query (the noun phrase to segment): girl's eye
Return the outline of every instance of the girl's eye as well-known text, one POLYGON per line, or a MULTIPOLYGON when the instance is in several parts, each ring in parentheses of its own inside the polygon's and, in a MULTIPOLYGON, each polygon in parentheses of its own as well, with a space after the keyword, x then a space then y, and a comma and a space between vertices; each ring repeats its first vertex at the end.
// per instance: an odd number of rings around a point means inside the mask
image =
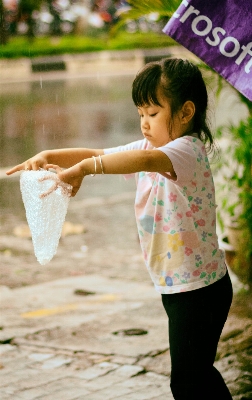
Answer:
POLYGON ((154 114, 150 114, 150 117, 154 117, 158 114, 156 113, 152 113, 154 114))

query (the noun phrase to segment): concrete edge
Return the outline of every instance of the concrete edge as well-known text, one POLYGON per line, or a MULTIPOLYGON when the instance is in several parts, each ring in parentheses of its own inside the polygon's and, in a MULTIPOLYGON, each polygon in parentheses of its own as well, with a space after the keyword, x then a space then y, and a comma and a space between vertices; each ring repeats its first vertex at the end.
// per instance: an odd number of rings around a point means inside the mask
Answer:
POLYGON ((134 74, 147 62, 159 59, 163 57, 174 56, 183 57, 197 60, 197 58, 184 48, 180 46, 171 46, 166 48, 146 49, 102 51, 78 54, 67 54, 54 56, 16 59, 0 59, 0 84, 5 83, 30 81, 45 78, 57 75, 57 77, 67 78, 74 76, 91 76, 104 75, 127 74, 134 74))

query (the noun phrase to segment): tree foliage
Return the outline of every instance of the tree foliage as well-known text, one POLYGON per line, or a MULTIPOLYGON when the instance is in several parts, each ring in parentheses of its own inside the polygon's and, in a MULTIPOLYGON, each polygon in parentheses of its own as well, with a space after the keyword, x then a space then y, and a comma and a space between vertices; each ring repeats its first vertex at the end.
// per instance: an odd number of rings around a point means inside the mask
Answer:
POLYGON ((180 3, 180 0, 140 0, 142 1, 136 0, 128 0, 130 7, 124 12, 120 15, 120 19, 116 26, 112 31, 114 31, 123 26, 130 20, 136 20, 144 16, 148 15, 152 13, 158 13, 160 18, 164 18, 165 17, 170 18, 175 11, 178 7, 180 3))

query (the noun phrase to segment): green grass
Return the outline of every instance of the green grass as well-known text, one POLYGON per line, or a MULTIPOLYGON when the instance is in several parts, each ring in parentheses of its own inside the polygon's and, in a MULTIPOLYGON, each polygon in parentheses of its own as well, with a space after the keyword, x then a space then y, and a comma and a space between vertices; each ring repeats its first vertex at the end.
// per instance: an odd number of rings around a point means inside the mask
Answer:
POLYGON ((166 35, 162 33, 159 34, 151 32, 147 33, 132 33, 130 34, 125 32, 121 32, 118 36, 108 41, 108 45, 109 49, 114 50, 124 50, 128 49, 147 48, 157 48, 166 47, 176 44, 173 40, 166 35))
POLYGON ((130 34, 122 31, 120 34, 112 38, 105 34, 95 37, 73 36, 66 36, 54 38, 50 37, 44 37, 36 38, 31 41, 25 37, 13 37, 9 38, 8 43, 0 46, 0 58, 10 58, 31 57, 51 55, 72 54, 98 51, 105 50, 123 50, 141 48, 152 48, 165 47, 173 45, 174 41, 164 34, 148 33, 138 33, 130 34))

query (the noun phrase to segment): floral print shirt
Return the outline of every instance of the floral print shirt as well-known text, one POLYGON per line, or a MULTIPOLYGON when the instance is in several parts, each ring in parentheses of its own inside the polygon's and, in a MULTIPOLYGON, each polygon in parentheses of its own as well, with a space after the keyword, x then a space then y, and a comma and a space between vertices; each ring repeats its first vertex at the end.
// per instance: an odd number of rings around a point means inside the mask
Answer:
MULTIPOLYGON (((167 294, 188 291, 203 287, 213 283, 223 277, 226 272, 225 260, 223 251, 219 249, 216 231, 216 210, 214 185, 211 171, 204 144, 197 138, 193 136, 184 136, 173 141, 164 146, 157 149, 165 153, 171 161, 177 176, 175 182, 167 173, 165 177, 159 173, 147 172, 135 173, 137 185, 135 208, 136 219, 142 251, 147 268, 157 291, 163 294, 167 294)), ((143 139, 126 145, 104 150, 106 154, 121 151, 137 149, 154 149, 147 140, 143 139)))

